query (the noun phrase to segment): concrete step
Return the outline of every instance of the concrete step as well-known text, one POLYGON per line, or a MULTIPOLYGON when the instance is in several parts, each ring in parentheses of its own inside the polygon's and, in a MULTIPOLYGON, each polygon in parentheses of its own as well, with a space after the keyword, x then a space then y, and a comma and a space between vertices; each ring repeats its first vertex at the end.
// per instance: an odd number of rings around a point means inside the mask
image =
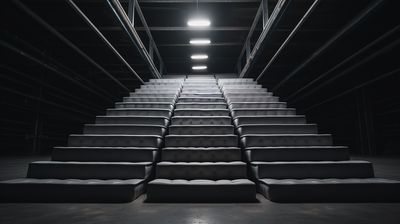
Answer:
POLYGON ((107 115, 114 116, 161 116, 169 118, 172 114, 172 111, 169 109, 149 108, 118 108, 114 109, 107 109, 107 115))
POLYGON ((210 94, 221 94, 221 91, 218 89, 209 90, 207 89, 183 89, 181 93, 184 94, 207 94, 205 93, 210 94))
POLYGON ((288 105, 284 102, 243 102, 232 102, 232 100, 229 104, 229 108, 232 110, 233 109, 243 109, 260 108, 286 108, 287 106, 288 105))
POLYGON ((241 125, 254 124, 304 124, 306 123, 306 119, 304 115, 284 116, 267 116, 259 115, 257 116, 238 116, 234 118, 233 123, 237 126, 241 125))
POLYGON ((142 125, 122 124, 85 124, 83 133, 86 134, 118 134, 141 135, 157 135, 162 136, 164 135, 166 131, 166 127, 165 126, 157 125, 142 125))
POLYGON ((180 90, 173 90, 157 89, 137 89, 136 88, 135 93, 148 94, 164 94, 162 93, 167 94, 179 94, 180 90))
POLYGON ((138 162, 134 163, 130 162, 74 162, 46 161, 37 161, 29 164, 27 175, 27 178, 46 179, 104 179, 102 180, 111 179, 146 179, 150 174, 152 163, 150 162, 138 162))
POLYGON ((14 202, 55 203, 111 203, 116 203, 129 202, 135 199, 143 193, 145 180, 143 179, 136 179, 118 180, 114 179, 110 180, 90 179, 85 180, 75 179, 47 179, 25 178, 10 180, 0 182, 0 202, 14 202))
POLYGON ((246 98, 259 97, 263 98, 261 97, 273 96, 272 92, 246 92, 244 93, 225 93, 224 95, 226 99, 231 98, 236 98, 241 97, 246 98))
POLYGON ((171 118, 171 124, 174 125, 231 125, 232 122, 230 117, 228 116, 175 116, 171 118))
POLYGON ((131 96, 129 97, 124 97, 123 100, 125 102, 162 102, 173 103, 176 99, 176 97, 139 97, 131 96))
POLYGON ((257 147, 278 146, 332 146, 332 136, 328 134, 250 134, 241 136, 241 142, 244 147, 257 147))
POLYGON ((231 112, 227 109, 175 109, 174 112, 174 116, 229 116, 229 112, 231 112))
POLYGON ((213 180, 199 179, 195 180, 169 179, 156 179, 148 183, 147 188, 147 195, 146 202, 167 202, 172 203, 181 202, 194 203, 198 202, 217 203, 221 203, 256 202, 256 188, 254 182, 247 179, 224 180, 213 180))
POLYGON ((226 98, 226 99, 228 103, 239 102, 258 102, 262 103, 275 102, 279 102, 279 97, 273 96, 257 97, 251 96, 247 97, 243 96, 238 96, 240 97, 232 97, 226 98))
POLYGON ((163 109, 167 109, 171 110, 173 109, 173 105, 172 103, 162 102, 118 102, 116 103, 115 104, 116 108, 152 108, 163 109))
POLYGON ((308 178, 306 179, 261 179, 259 186, 260 192, 268 199, 275 202, 289 202, 293 203, 302 202, 353 202, 400 202, 400 181, 390 180, 379 178, 354 178, 340 179, 336 178, 322 179, 316 179, 308 178))
POLYGON ((247 178, 247 165, 243 162, 236 161, 234 162, 161 162, 157 164, 156 168, 155 179, 183 179, 187 180, 202 179, 216 180, 223 179, 243 179, 247 178))
POLYGON ((224 85, 220 88, 223 90, 234 89, 258 89, 262 88, 262 85, 254 84, 239 84, 237 85, 233 84, 231 85, 224 85))
POLYGON ((248 161, 262 161, 266 162, 281 161, 325 161, 323 160, 333 161, 348 160, 350 159, 349 152, 348 148, 343 146, 280 146, 274 147, 250 147, 246 148, 246 156, 248 161))
POLYGON ((265 88, 255 88, 257 89, 251 88, 236 88, 234 89, 225 89, 222 91, 224 94, 231 93, 256 93, 254 92, 261 93, 265 93, 269 91, 265 88))
POLYGON ((225 101, 226 100, 222 97, 182 97, 182 96, 178 99, 178 103, 185 102, 219 102, 224 103, 225 101))
POLYGON ((102 135, 98 134, 96 135, 70 135, 68 141, 68 146, 78 146, 82 147, 86 146, 91 147, 104 147, 110 146, 110 147, 114 146, 119 147, 149 147, 160 148, 162 141, 162 137, 157 135, 102 135))
POLYGON ((169 123, 169 118, 160 116, 96 116, 96 124, 139 124, 154 125, 158 125, 167 126, 169 123))
POLYGON ((299 179, 314 178, 318 179, 335 178, 370 178, 374 177, 374 171, 371 163, 366 161, 359 161, 351 160, 349 161, 308 161, 286 162, 252 162, 251 165, 256 178, 259 179, 267 178, 272 179, 299 179))
POLYGON ((52 161, 68 161, 91 162, 152 162, 156 160, 157 152, 157 148, 131 147, 54 147, 52 153, 52 161))
POLYGON ((252 124, 248 125, 241 125, 237 126, 237 130, 239 134, 239 135, 254 134, 317 134, 318 132, 317 125, 313 124, 259 124, 252 124))
POLYGON ((241 161, 241 152, 240 148, 234 147, 171 147, 167 148, 163 148, 161 152, 161 161, 180 162, 224 162, 241 161))
POLYGON ((177 98, 177 94, 171 94, 155 93, 139 93, 131 92, 129 96, 130 97, 138 97, 142 98, 151 97, 162 97, 173 98, 177 98))
POLYGON ((222 93, 210 93, 212 94, 208 93, 184 93, 180 94, 180 97, 223 97, 222 93))
POLYGON ((232 125, 172 125, 170 126, 169 127, 169 134, 174 135, 219 135, 230 134, 234 134, 234 126, 232 125))
POLYGON ((227 108, 227 104, 225 103, 204 103, 198 102, 200 103, 176 103, 176 108, 179 109, 225 109, 227 108))
POLYGON ((175 78, 173 79, 149 79, 149 82, 152 83, 182 83, 184 82, 184 78, 175 78))
POLYGON ((165 147, 237 147, 238 145, 238 139, 237 135, 168 135, 166 136, 165 137, 165 147))
POLYGON ((241 108, 239 109, 232 109, 231 112, 233 118, 235 118, 239 116, 261 116, 259 115, 266 116, 284 116, 282 115, 291 116, 296 115, 296 110, 293 108, 255 108, 247 109, 241 108))

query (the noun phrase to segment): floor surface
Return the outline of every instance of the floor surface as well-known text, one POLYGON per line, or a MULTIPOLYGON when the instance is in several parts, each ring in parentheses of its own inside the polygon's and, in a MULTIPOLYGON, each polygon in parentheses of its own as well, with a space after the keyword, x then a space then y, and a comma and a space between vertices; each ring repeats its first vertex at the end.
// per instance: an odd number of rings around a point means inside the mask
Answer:
MULTIPOLYGON (((63 204, 15 203, 8 203, 0 204, 0 224, 16 223, 20 224, 25 223, 44 223, 63 224, 80 223, 91 224, 109 223, 122 224, 126 223, 137 224, 150 224, 154 223, 173 224, 187 223, 192 224, 233 224, 237 223, 244 224, 267 224, 300 223, 305 224, 324 223, 341 224, 345 223, 360 224, 378 223, 391 224, 400 224, 400 203, 317 203, 291 204, 273 203, 258 195, 259 203, 245 204, 176 204, 144 203, 145 195, 143 195, 132 203, 118 204, 73 204, 69 203, 63 204)), ((36 160, 48 160, 48 157, 1 157, 0 162, 0 180, 16 178, 25 176, 28 162, 36 160)), ((351 157, 355 159, 364 159, 374 162, 376 176, 400 180, 400 158, 385 158, 351 157)))

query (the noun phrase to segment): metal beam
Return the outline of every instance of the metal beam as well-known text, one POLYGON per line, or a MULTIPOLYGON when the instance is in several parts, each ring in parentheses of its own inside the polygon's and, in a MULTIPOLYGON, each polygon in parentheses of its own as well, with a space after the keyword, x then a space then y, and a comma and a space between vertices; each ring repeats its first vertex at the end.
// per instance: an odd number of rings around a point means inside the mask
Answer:
MULTIPOLYGON (((126 32, 138 50, 143 59, 149 68, 151 73, 155 78, 159 78, 161 77, 159 72, 155 66, 155 65, 139 36, 129 20, 129 19, 122 6, 119 0, 107 0, 109 6, 112 11, 117 18, 120 24, 126 32)), ((141 19, 145 26, 146 27, 144 18, 139 6, 136 2, 136 11, 141 19)), ((151 34, 149 36, 152 40, 151 34)))
POLYGON ((261 5, 262 11, 263 27, 264 28, 267 24, 269 15, 268 0, 262 0, 261 5))
POLYGON ((398 39, 390 44, 376 51, 372 54, 367 56, 367 57, 347 68, 341 72, 337 75, 327 80, 321 84, 317 87, 313 89, 296 100, 297 102, 298 100, 298 99, 306 97, 312 94, 323 87, 337 79, 344 76, 345 75, 361 65, 366 63, 383 53, 389 51, 395 47, 400 44, 400 39, 398 39))
POLYGON ((399 25, 382 35, 378 38, 371 42, 366 45, 353 54, 348 57, 327 71, 320 75, 316 78, 310 82, 309 82, 304 86, 293 93, 286 98, 287 101, 291 100, 294 97, 314 84, 320 80, 321 80, 326 77, 334 71, 341 67, 343 65, 355 58, 366 51, 373 46, 389 36, 396 32, 400 29, 400 25, 399 25))
POLYGON ((383 0, 378 1, 374 2, 369 6, 361 13, 355 18, 351 21, 343 28, 330 39, 322 46, 316 51, 308 58, 298 67, 288 75, 272 89, 275 91, 286 82, 294 76, 309 63, 312 61, 333 44, 338 40, 346 33, 351 30, 354 26, 363 20, 363 18, 373 11, 373 10, 383 2, 383 0))
POLYGON ((128 3, 128 17, 133 27, 134 25, 135 27, 135 15, 136 1, 134 0, 129 0, 128 3))
POLYGON ((78 47, 74 44, 58 31, 44 20, 36 14, 25 5, 18 0, 14 0, 13 2, 21 9, 49 31, 56 36, 63 42, 67 45, 74 50, 84 58, 97 68, 108 77, 112 80, 123 89, 128 92, 130 91, 127 87, 120 82, 114 76, 108 72, 101 66, 90 57, 78 47))
POLYGON ((280 54, 282 51, 288 44, 301 27, 304 23, 310 16, 312 13, 316 8, 319 2, 319 0, 314 0, 313 4, 312 4, 300 20, 297 24, 292 31, 281 45, 259 75, 258 76, 255 81, 259 81, 260 78, 264 75, 266 71, 280 54))
POLYGON ((43 66, 43 67, 56 73, 60 75, 66 79, 94 94, 98 96, 102 99, 106 99, 108 102, 112 102, 108 97, 90 88, 85 84, 75 79, 69 75, 59 70, 59 68, 51 65, 33 56, 26 52, 25 52, 18 48, 2 40, 0 40, 0 45, 8 49, 16 54, 20 55, 39 65, 43 66))
POLYGON ((102 40, 113 52, 128 68, 136 77, 141 83, 145 83, 144 82, 141 78, 136 72, 129 64, 120 54, 112 45, 108 40, 97 28, 90 20, 81 10, 73 1, 74 0, 69 0, 68 2, 72 7, 81 17, 96 33, 102 40))
MULTIPOLYGON (((244 66, 239 76, 240 77, 242 78, 246 76, 251 68, 254 64, 254 60, 259 54, 259 50, 263 45, 267 36, 270 32, 273 25, 275 25, 275 22, 279 20, 281 16, 289 4, 290 4, 291 0, 279 0, 276 5, 268 20, 266 25, 263 30, 251 52, 249 59, 244 66)), ((262 10, 260 10, 259 9, 260 15, 262 10)))
POLYGON ((353 91, 363 87, 371 84, 384 78, 386 78, 396 74, 399 74, 400 72, 400 68, 398 68, 396 69, 391 71, 383 74, 375 78, 365 82, 345 91, 341 92, 340 94, 336 94, 336 95, 311 106, 306 108, 307 109, 302 110, 302 112, 305 112, 331 101, 348 94, 349 93, 353 91))
MULTIPOLYGON (((198 0, 199 3, 256 3, 262 1, 260 0, 198 0)), ((198 1, 196 0, 139 0, 140 3, 195 3, 198 1)))
MULTIPOLYGON (((185 26, 180 27, 160 26, 150 26, 147 28, 151 31, 246 31, 250 30, 250 27, 244 26, 227 26, 211 27, 207 27, 197 28, 185 26)), ((64 27, 59 29, 59 30, 66 31, 89 31, 92 29, 85 27, 64 27)), ((122 28, 118 26, 105 26, 101 27, 97 27, 102 31, 122 31, 122 28)), ((146 27, 140 26, 136 26, 135 29, 137 31, 146 31, 147 29, 146 27)), ((287 30, 282 30, 284 31, 289 31, 287 30)))

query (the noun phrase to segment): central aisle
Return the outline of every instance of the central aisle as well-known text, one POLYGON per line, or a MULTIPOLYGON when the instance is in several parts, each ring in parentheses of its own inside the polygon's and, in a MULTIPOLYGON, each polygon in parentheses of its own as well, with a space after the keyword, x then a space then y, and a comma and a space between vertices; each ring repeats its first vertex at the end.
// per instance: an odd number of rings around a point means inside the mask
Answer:
POLYGON ((161 161, 156 165, 155 180, 149 182, 147 190, 147 202, 251 202, 256 200, 256 188, 254 183, 248 179, 247 164, 242 161, 241 150, 238 146, 238 137, 234 132, 234 128, 227 104, 213 76, 208 77, 194 77, 186 79, 171 119, 171 124, 168 128, 169 132, 165 139, 165 146, 161 152, 161 161))

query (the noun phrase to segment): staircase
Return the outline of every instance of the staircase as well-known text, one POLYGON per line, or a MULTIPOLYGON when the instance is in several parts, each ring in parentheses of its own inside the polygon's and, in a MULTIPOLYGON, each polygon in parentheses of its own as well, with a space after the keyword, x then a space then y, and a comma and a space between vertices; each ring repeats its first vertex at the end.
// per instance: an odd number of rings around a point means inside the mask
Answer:
POLYGON ((257 183, 258 191, 270 200, 277 202, 387 202, 400 200, 400 182, 385 179, 375 178, 372 163, 365 161, 355 161, 350 159, 347 147, 332 145, 332 136, 328 134, 319 134, 315 124, 307 124, 304 116, 296 114, 295 108, 287 108, 286 103, 281 102, 264 88, 251 79, 220 79, 218 83, 229 105, 229 109, 234 121, 235 127, 240 138, 241 146, 245 152, 246 158, 251 167, 253 177, 257 183))
POLYGON ((124 98, 123 102, 115 104, 115 108, 107 110, 106 116, 97 116, 95 124, 89 124, 84 127, 83 134, 70 135, 68 141, 68 147, 55 147, 52 156, 52 161, 41 161, 30 163, 26 178, 4 181, 0 182, 0 202, 128 202, 133 200, 144 192, 146 183, 150 180, 153 169, 153 165, 159 155, 159 150, 163 143, 164 138, 176 100, 182 86, 183 79, 163 79, 161 80, 151 80, 129 96, 124 98))
POLYGON ((375 178, 372 163, 350 160, 347 146, 333 146, 331 135, 318 133, 317 125, 306 123, 305 116, 296 114, 296 110, 287 105, 251 79, 216 78, 212 76, 190 76, 186 79, 182 78, 150 80, 121 102, 115 104, 115 108, 108 109, 105 116, 97 116, 95 124, 84 125, 83 134, 70 135, 67 147, 54 147, 51 161, 41 161, 30 163, 26 178, 4 181, 0 182, 0 202, 130 202, 147 190, 147 202, 255 202, 256 190, 272 201, 281 202, 383 202, 400 201, 400 181, 375 178))
POLYGON ((227 104, 214 77, 201 76, 193 78, 188 77, 183 84, 182 92, 178 98, 168 133, 165 138, 165 146, 161 151, 161 162, 156 164, 155 180, 149 182, 147 190, 147 202, 255 202, 256 188, 254 183, 247 178, 247 164, 242 161, 241 150, 238 144, 238 136, 235 134, 227 104))

